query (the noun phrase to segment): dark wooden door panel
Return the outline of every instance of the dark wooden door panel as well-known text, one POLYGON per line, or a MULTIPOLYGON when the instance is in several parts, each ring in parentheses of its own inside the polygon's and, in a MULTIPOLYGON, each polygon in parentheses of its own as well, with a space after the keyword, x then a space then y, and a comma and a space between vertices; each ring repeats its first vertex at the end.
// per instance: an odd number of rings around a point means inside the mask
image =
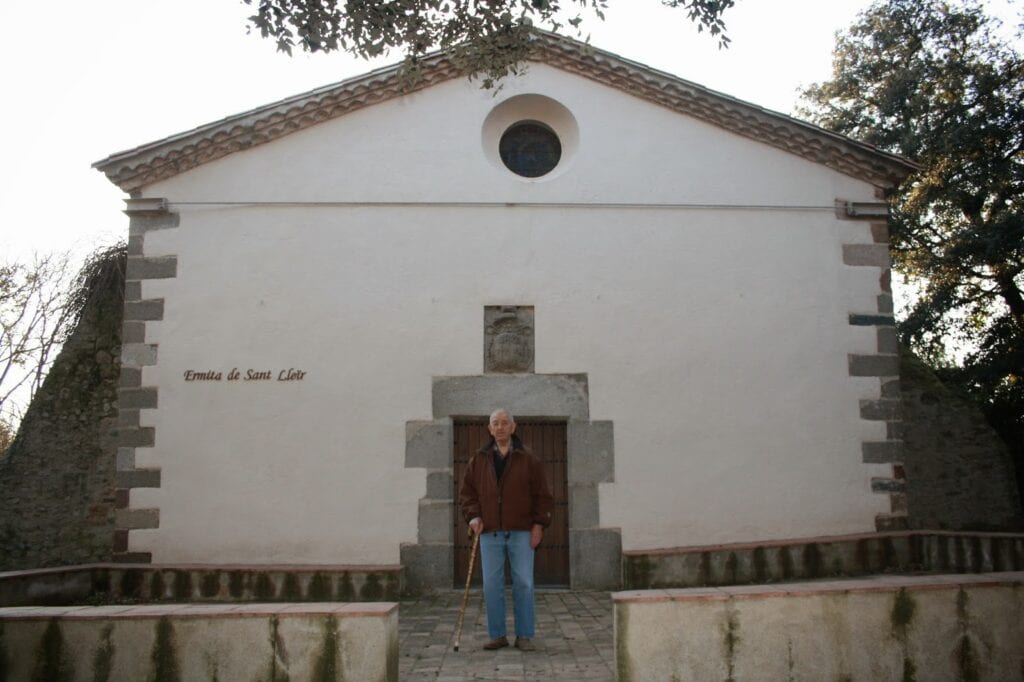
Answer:
MULTIPOLYGON (((568 501, 566 423, 517 417, 516 433, 524 443, 543 463, 554 498, 553 518, 535 555, 535 581, 537 585, 554 586, 569 586, 568 501)), ((467 533, 468 527, 458 507, 458 490, 469 459, 490 439, 486 418, 456 420, 454 438, 455 556, 455 587, 463 587, 465 583, 472 541, 467 533)), ((474 569, 473 584, 480 584, 479 555, 474 569)))

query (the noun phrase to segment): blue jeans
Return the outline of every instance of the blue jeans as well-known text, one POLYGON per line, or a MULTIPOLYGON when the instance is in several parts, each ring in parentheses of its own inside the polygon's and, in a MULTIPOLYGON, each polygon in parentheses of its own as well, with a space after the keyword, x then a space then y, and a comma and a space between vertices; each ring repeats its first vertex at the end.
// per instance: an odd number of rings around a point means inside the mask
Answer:
POLYGON ((513 605, 516 637, 533 639, 535 628, 534 593, 534 550, 530 546, 530 531, 489 531, 480 536, 480 551, 489 639, 506 636, 505 582, 504 567, 506 555, 511 568, 513 587, 513 605))

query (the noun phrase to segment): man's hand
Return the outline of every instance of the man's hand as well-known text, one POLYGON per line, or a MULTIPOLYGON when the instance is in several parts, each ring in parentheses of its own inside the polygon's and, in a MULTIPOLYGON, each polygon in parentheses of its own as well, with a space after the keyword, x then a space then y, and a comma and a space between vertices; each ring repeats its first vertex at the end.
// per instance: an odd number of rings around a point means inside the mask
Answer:
POLYGON ((476 535, 480 535, 482 531, 483 527, 483 523, 481 517, 476 517, 469 522, 469 526, 473 531, 476 535))
POLYGON ((531 530, 530 543, 531 549, 536 549, 541 542, 543 537, 543 526, 534 523, 531 530))

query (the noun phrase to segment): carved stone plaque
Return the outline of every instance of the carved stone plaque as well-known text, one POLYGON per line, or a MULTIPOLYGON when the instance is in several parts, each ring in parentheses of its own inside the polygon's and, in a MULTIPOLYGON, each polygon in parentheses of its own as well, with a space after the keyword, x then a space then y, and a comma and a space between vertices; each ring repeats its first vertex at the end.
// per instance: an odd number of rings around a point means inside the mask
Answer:
POLYGON ((484 373, 534 373, 534 308, 530 306, 485 306, 484 315, 485 332, 484 337, 484 373))

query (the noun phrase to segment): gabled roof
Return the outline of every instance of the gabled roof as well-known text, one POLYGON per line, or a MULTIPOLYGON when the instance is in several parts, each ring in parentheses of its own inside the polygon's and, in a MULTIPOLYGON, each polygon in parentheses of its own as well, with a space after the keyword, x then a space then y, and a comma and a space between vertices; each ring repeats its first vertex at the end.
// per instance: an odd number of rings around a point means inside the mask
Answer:
MULTIPOLYGON (((535 49, 530 59, 582 76, 726 130, 772 146, 881 187, 894 187, 917 167, 909 160, 788 116, 743 101, 565 37, 538 31, 535 49)), ((130 192, 241 150, 262 144, 355 110, 464 75, 442 52, 423 60, 420 81, 404 90, 397 64, 217 121, 167 138, 112 155, 93 165, 124 191, 130 192)))

